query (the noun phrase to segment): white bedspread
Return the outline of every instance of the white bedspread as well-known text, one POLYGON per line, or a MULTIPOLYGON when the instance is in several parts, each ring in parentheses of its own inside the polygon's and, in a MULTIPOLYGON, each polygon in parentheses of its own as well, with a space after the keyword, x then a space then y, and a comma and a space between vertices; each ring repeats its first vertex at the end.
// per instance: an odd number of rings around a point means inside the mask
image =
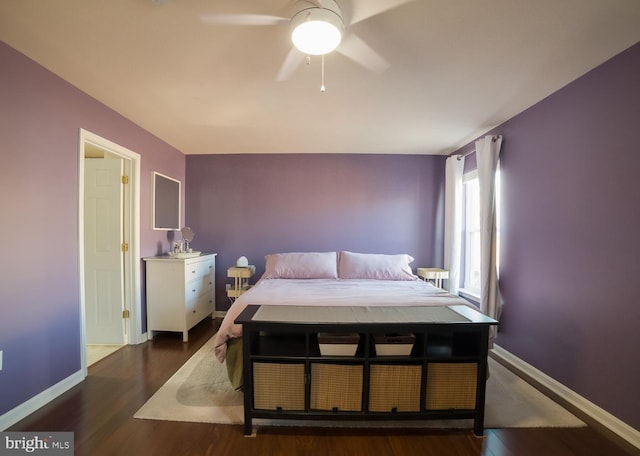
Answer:
POLYGON ((232 305, 224 318, 215 340, 215 356, 222 363, 226 356, 226 343, 230 338, 241 337, 242 326, 233 322, 247 305, 278 305, 333 306, 415 306, 470 305, 467 301, 457 296, 452 295, 422 280, 408 281, 329 279, 261 279, 249 290, 240 296, 232 305))

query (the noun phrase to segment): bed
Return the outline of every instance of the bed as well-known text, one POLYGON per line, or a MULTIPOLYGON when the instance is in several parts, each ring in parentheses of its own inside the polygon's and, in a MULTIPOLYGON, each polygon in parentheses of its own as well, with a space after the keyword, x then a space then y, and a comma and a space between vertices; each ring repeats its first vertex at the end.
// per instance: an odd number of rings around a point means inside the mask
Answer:
POLYGON ((414 259, 408 254, 395 255, 342 252, 297 252, 266 255, 265 272, 255 285, 236 300, 228 310, 215 337, 215 356, 221 362, 226 362, 231 383, 237 388, 242 386, 242 358, 240 338, 242 334, 242 327, 234 322, 237 317, 247 305, 362 306, 430 306, 465 305, 476 308, 463 299, 450 294, 415 276, 410 265, 414 259))

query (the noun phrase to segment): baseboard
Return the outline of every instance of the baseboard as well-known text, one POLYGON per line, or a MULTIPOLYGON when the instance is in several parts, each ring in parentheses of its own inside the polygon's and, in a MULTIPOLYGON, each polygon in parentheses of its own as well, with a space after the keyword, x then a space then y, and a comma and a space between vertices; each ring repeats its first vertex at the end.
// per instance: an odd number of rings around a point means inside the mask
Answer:
POLYGON ((215 311, 214 314, 214 318, 218 318, 223 319, 225 316, 227 312, 228 311, 215 311))
POLYGON ((132 345, 136 345, 144 343, 148 341, 148 336, 147 332, 144 332, 136 338, 137 339, 130 344, 132 345))
POLYGON ((495 345, 490 353, 491 357, 512 370, 517 374, 537 387, 584 421, 591 425, 609 433, 636 449, 640 449, 640 432, 565 386, 501 347, 495 345))
POLYGON ((4 414, 0 418, 0 431, 3 431, 18 422, 75 386, 85 379, 81 369, 75 373, 47 389, 30 399, 4 414))

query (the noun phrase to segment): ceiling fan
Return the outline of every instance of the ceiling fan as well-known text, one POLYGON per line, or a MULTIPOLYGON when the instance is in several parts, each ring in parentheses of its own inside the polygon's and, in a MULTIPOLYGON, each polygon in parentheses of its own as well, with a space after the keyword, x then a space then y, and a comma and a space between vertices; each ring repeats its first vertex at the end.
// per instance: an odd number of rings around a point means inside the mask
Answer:
POLYGON ((206 14, 201 16, 202 22, 209 24, 251 26, 289 25, 293 44, 277 75, 276 80, 281 81, 289 79, 302 62, 310 55, 323 55, 336 51, 366 68, 377 73, 385 71, 390 65, 387 61, 360 38, 349 30, 349 26, 414 0, 342 0, 342 9, 335 0, 300 0, 295 2, 292 17, 287 17, 253 14, 206 14))

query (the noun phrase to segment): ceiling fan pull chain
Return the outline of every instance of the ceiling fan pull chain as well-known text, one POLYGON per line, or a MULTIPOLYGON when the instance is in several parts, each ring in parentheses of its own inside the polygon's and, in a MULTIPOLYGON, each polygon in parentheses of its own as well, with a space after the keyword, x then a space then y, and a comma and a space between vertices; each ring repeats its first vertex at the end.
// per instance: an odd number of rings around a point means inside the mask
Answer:
POLYGON ((325 76, 325 68, 324 53, 321 57, 321 78, 322 78, 320 91, 324 93, 326 89, 325 88, 324 82, 325 76))

